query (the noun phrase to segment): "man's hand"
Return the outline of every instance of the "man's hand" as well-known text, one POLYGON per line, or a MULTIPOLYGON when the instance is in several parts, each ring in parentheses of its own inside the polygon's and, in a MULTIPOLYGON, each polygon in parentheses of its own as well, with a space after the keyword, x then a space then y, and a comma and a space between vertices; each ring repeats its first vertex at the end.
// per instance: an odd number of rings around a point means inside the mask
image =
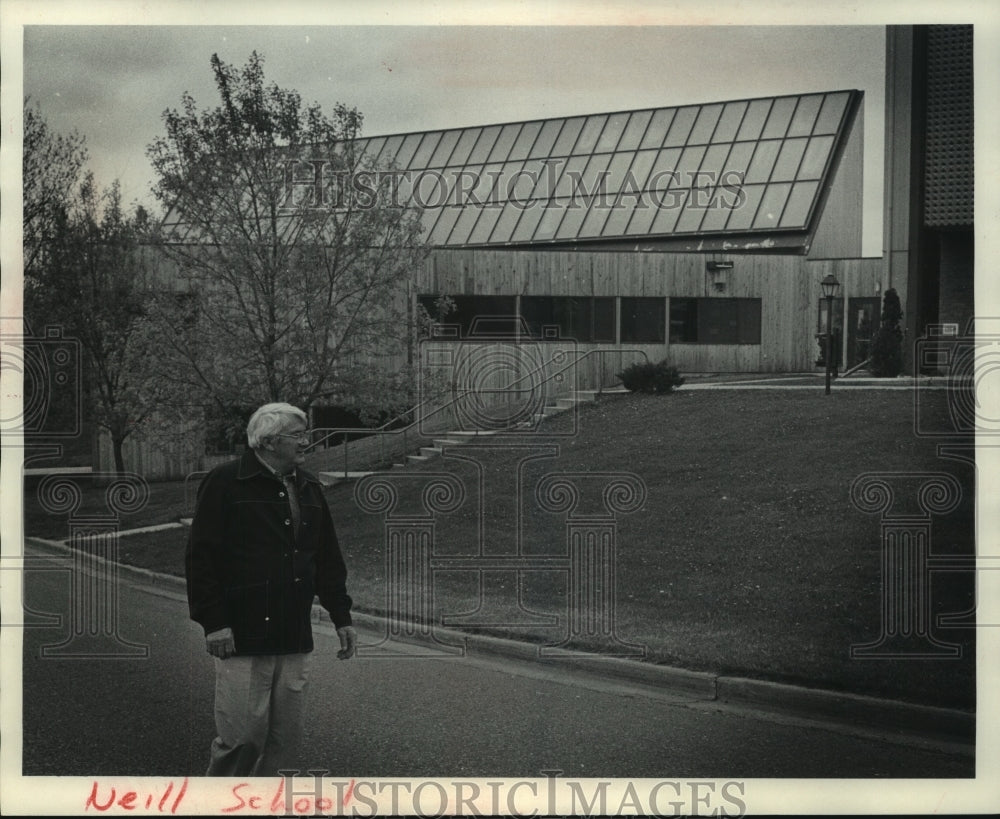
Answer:
POLYGON ((354 654, 356 649, 357 637, 355 630, 352 626, 345 626, 337 629, 337 633, 340 640, 341 650, 337 652, 338 659, 350 659, 354 654))
POLYGON ((212 655, 224 660, 231 656, 235 653, 235 647, 233 631, 228 627, 210 633, 206 635, 206 645, 208 652, 212 655))

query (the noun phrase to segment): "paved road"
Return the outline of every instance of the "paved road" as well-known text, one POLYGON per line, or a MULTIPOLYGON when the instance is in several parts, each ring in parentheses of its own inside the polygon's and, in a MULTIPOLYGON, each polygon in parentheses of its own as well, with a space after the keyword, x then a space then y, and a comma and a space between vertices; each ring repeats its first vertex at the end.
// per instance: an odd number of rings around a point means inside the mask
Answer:
MULTIPOLYGON (((335 659, 336 636, 321 627, 318 631, 307 741, 313 765, 335 776, 380 777, 463 776, 537 777, 554 768, 575 777, 781 778, 786 777, 962 777, 975 775, 972 756, 880 738, 854 736, 834 730, 691 702, 665 692, 528 662, 471 657, 358 658, 345 662, 335 659)), ((150 647, 146 659, 70 659, 39 656, 41 645, 59 643, 68 633, 71 586, 68 572, 29 572, 25 599, 32 610, 63 614, 64 625, 25 629, 23 762, 25 775, 115 775, 196 776, 203 772, 212 731, 212 666, 198 628, 187 619, 186 605, 178 595, 120 583, 118 622, 122 639, 150 647)), ((363 631, 362 642, 377 643, 380 635, 363 631)))

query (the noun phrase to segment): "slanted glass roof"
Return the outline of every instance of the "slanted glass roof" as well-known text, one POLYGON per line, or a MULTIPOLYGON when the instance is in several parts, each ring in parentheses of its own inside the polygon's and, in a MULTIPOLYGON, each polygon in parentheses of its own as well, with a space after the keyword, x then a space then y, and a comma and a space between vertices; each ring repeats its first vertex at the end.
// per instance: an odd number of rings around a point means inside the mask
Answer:
POLYGON ((397 168, 402 197, 423 210, 422 220, 430 243, 439 246, 496 246, 602 242, 609 240, 687 237, 705 234, 753 234, 808 230, 861 93, 852 91, 820 93, 590 115, 373 138, 366 143, 380 166, 397 168))
MULTIPOLYGON (((419 207, 426 238, 437 247, 606 245, 641 242, 667 246, 704 237, 757 239, 811 233, 862 96, 860 91, 840 91, 587 115, 358 139, 353 154, 385 172, 395 185, 397 201, 419 207)), ((191 242, 199 231, 173 213, 163 221, 177 239, 191 242)), ((312 179, 307 162, 300 170, 312 179)))

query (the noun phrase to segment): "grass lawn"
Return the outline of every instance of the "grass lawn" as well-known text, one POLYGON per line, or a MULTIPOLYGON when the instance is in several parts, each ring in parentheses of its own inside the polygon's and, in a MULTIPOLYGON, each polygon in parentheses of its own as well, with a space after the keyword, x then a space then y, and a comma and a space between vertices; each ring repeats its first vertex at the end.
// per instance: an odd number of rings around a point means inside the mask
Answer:
MULTIPOLYGON (((120 526, 122 530, 160 524, 177 522, 181 517, 189 517, 193 511, 193 501, 197 487, 197 481, 192 482, 185 493, 184 481, 149 483, 149 500, 139 512, 120 516, 120 526)), ((68 535, 67 515, 56 515, 46 511, 39 496, 42 480, 36 476, 27 480, 24 489, 24 530, 28 535, 51 539, 65 539, 68 535)), ((104 516, 112 514, 105 501, 106 487, 84 477, 74 481, 81 491, 81 502, 76 514, 80 516, 104 516)))
MULTIPOLYGON (((974 548, 973 466, 937 457, 935 442, 913 436, 913 394, 908 391, 731 391, 680 391, 667 396, 617 395, 580 408, 577 433, 568 436, 540 435, 519 441, 529 448, 501 448, 484 457, 481 469, 468 460, 468 447, 407 471, 450 472, 463 481, 468 496, 456 511, 436 517, 434 557, 475 555, 482 535, 484 552, 500 554, 516 549, 514 521, 521 519, 523 555, 566 555, 566 514, 543 511, 534 500, 533 485, 547 472, 630 473, 640 476, 648 494, 641 510, 617 516, 616 632, 622 640, 647 646, 647 659, 689 668, 774 679, 947 706, 975 707, 974 629, 933 629, 937 638, 962 645, 961 659, 850 659, 850 645, 874 641, 880 634, 881 568, 881 521, 853 506, 848 492, 855 477, 868 472, 949 472, 963 484, 963 500, 956 512, 932 518, 932 553, 971 554, 974 548), (514 479, 519 474, 525 488, 519 508, 514 479), (546 444, 549 457, 531 459, 546 444)), ((386 596, 385 527, 381 515, 363 513, 354 500, 354 485, 342 484, 327 491, 351 574, 350 588, 359 610, 384 611, 386 596)), ((558 571, 528 571, 521 574, 521 600, 526 609, 560 616, 560 626, 528 625, 487 630, 554 644, 566 633, 567 575, 558 571)), ((183 530, 121 538, 121 560, 157 570, 182 573, 183 530)), ((453 615, 475 609, 480 599, 475 571, 437 570, 434 575, 434 614, 453 615)), ((963 612, 973 605, 972 573, 934 573, 930 592, 935 613, 963 612)), ((185 515, 182 483, 152 484, 150 506, 123 526, 147 525, 185 515)), ((26 496, 26 532, 48 537, 65 536, 66 522, 41 513, 30 490, 26 496)), ((517 583, 513 572, 487 574, 486 602, 510 613, 517 583)), ((899 476, 896 514, 916 512, 913 484, 899 476)), ((579 514, 602 512, 599 495, 583 494, 579 514)), ((927 410, 947 417, 946 394, 936 391, 927 410)), ((570 428, 568 415, 548 420, 541 432, 570 428)), ((416 499, 401 493, 401 505, 416 499)))

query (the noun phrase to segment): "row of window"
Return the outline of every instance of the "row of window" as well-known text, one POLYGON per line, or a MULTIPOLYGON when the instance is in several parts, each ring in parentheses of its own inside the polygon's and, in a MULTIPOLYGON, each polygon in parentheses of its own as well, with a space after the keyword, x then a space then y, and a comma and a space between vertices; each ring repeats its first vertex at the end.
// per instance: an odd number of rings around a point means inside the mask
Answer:
POLYGON ((611 205, 604 204, 597 198, 548 200, 544 203, 452 206, 424 211, 423 221, 432 245, 472 245, 653 235, 804 228, 807 224, 819 182, 789 184, 719 186, 702 190, 671 192, 664 197, 623 194, 611 198, 611 205))
POLYGON ((801 137, 837 133, 849 96, 847 92, 827 93, 740 101, 576 117, 369 138, 363 141, 366 155, 382 166, 392 163, 400 169, 433 168, 471 164, 690 145, 801 137))
MULTIPOLYGON (((574 242, 631 237, 667 237, 700 234, 800 231, 809 228, 851 109, 854 92, 832 92, 622 112, 367 138, 351 144, 351 166, 364 155, 364 166, 382 169, 345 176, 337 163, 323 160, 297 161, 283 166, 285 203, 303 204, 334 206, 355 196, 360 206, 379 195, 398 205, 418 207, 427 242, 442 247, 574 242)), ((191 241, 181 215, 172 213, 165 222, 180 240, 191 241)))
POLYGON ((499 296, 450 296, 446 306, 439 295, 420 295, 418 301, 438 326, 436 336, 463 339, 503 336, 524 336, 534 339, 573 339, 581 343, 665 343, 668 331, 670 343, 723 344, 761 344, 761 299, 755 298, 602 297, 520 296, 499 296))
MULTIPOLYGON (((739 145, 725 144, 601 155, 516 161, 415 172, 402 172, 385 178, 385 184, 395 184, 394 200, 401 203, 410 202, 422 208, 451 205, 501 204, 510 200, 524 205, 533 200, 603 197, 614 203, 620 193, 635 197, 646 191, 649 199, 665 200, 667 191, 728 185, 731 186, 821 179, 834 144, 834 136, 823 136, 810 139, 773 140, 739 145)), ((296 167, 296 183, 311 193, 315 185, 316 169, 304 164, 296 167)))

